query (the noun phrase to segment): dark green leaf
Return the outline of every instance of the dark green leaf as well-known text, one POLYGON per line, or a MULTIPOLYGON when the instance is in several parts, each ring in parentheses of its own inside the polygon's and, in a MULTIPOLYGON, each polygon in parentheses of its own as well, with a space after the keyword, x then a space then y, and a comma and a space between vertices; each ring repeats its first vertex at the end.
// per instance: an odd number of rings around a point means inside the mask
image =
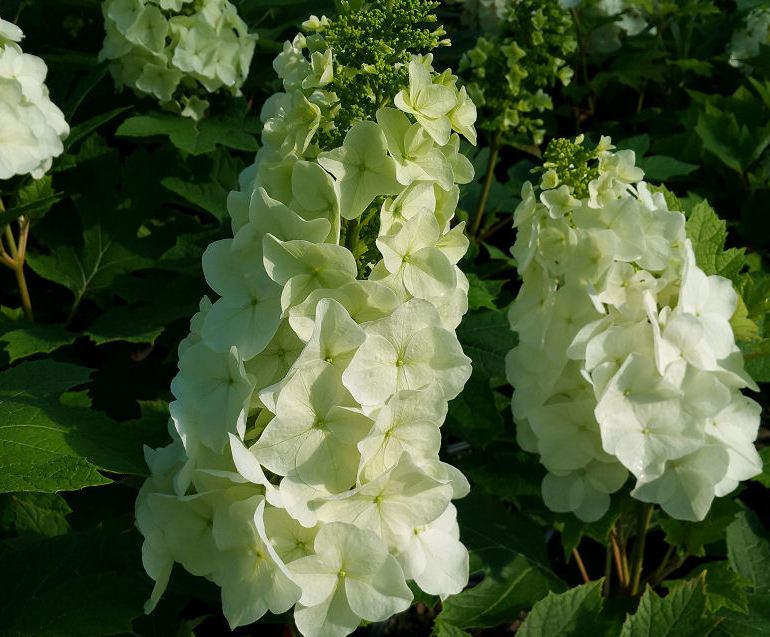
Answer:
POLYGON ((76 145, 76 143, 80 141, 101 127, 120 115, 131 109, 131 106, 123 106, 102 114, 97 115, 77 125, 72 127, 69 135, 65 141, 65 151, 70 149, 76 145))
POLYGON ((7 210, 0 212, 0 227, 8 224, 23 216, 33 219, 38 219, 46 215, 53 205, 63 197, 59 194, 55 193, 52 186, 50 174, 40 179, 31 181, 18 190, 16 197, 15 205, 7 210))
POLYGON ((650 145, 650 140, 649 135, 643 134, 623 139, 616 144, 616 148, 619 150, 633 150, 638 164, 642 157, 648 152, 650 145))
POLYGON ((227 214, 226 204, 228 192, 220 184, 212 182, 206 183, 191 183, 175 177, 168 177, 161 181, 162 185, 172 192, 193 204, 212 214, 217 220, 221 221, 226 218, 227 214))
POLYGON ((471 634, 457 627, 438 621, 434 627, 433 635, 436 637, 471 637, 471 634))
POLYGON ((450 402, 447 421, 458 436, 471 444, 482 448, 492 443, 502 430, 503 420, 496 406, 493 392, 490 386, 490 379, 474 367, 472 374, 460 395, 450 402))
POLYGON ((156 114, 136 116, 124 121, 118 129, 117 134, 126 137, 140 137, 167 136, 177 148, 193 155, 198 155, 212 152, 220 145, 238 150, 254 152, 258 149, 255 133, 260 129, 257 118, 229 117, 220 118, 208 117, 196 123, 190 118, 159 113, 156 114))
POLYGON ((564 591, 564 584, 550 569, 545 552, 544 536, 538 527, 522 516, 508 513, 500 503, 478 493, 457 502, 458 518, 464 543, 471 552, 471 572, 483 572, 484 579, 478 584, 444 601, 442 612, 437 616, 437 625, 442 623, 460 628, 489 627, 512 622, 521 611, 529 608, 549 591, 564 591))
POLYGON ((634 615, 627 617, 619 637, 704 637, 714 628, 718 621, 716 617, 707 615, 704 577, 699 577, 675 588, 662 598, 649 588, 645 592, 634 615))
POLYGON ((503 378, 505 374, 505 358, 508 352, 515 346, 517 339, 510 327, 504 310, 491 311, 487 310, 481 310, 467 313, 457 330, 457 334, 464 351, 472 360, 474 369, 491 378, 503 378))
POLYGON ((770 489, 770 447, 765 447, 759 452, 763 462, 763 469, 762 473, 752 479, 770 489))
POLYGON ((748 612, 748 598, 746 590, 748 582, 731 568, 727 561, 705 563, 693 570, 687 578, 690 578, 705 572, 706 602, 708 611, 714 613, 723 608, 743 613, 748 612))
POLYGON ((509 501, 521 496, 530 496, 541 497, 541 482, 545 472, 536 455, 520 451, 515 444, 502 444, 498 443, 482 451, 476 451, 458 460, 463 472, 474 482, 474 488, 481 489, 488 494, 496 496, 509 501))
POLYGON ((645 179, 658 182, 665 181, 673 177, 687 175, 698 169, 697 165, 681 161, 672 157, 659 155, 644 157, 637 161, 637 165, 645 172, 645 179))
POLYGON ((665 538, 667 543, 690 555, 701 556, 705 554, 704 547, 712 543, 720 541, 724 538, 725 531, 734 521, 742 509, 733 499, 721 498, 715 500, 705 519, 699 522, 688 522, 661 515, 659 522, 666 534, 665 538))
POLYGON ((502 286, 507 282, 504 280, 485 280, 472 273, 468 273, 467 276, 469 283, 468 301, 469 305, 469 310, 475 310, 483 308, 494 310, 498 309, 495 300, 500 293, 502 286))
POLYGON ((615 626, 612 634, 600 615, 603 604, 602 589, 604 580, 602 579, 579 586, 558 594, 551 592, 543 599, 536 603, 517 632, 517 637, 579 637, 617 634, 620 625, 615 626))
MULTIPOLYGON (((78 335, 68 331, 57 325, 49 325, 24 321, 0 323, 0 350, 7 355, 7 363, 12 363, 17 360, 36 354, 52 352, 60 347, 73 343, 78 335)), ((0 359, 4 358, 0 354, 0 359)))
POLYGON ((734 570, 747 579, 755 591, 763 593, 770 591, 770 535, 753 512, 749 511, 742 511, 727 529, 726 537, 729 561, 734 570))
POLYGON ((20 543, 0 556, 3 564, 0 582, 3 594, 0 598, 0 637, 97 637, 131 633, 131 620, 142 613, 143 603, 149 594, 149 579, 140 575, 138 534, 127 526, 108 532, 102 529, 87 533, 63 535, 42 540, 20 543))
POLYGON ((716 637, 767 637, 770 633, 770 593, 755 593, 748 596, 748 614, 743 614, 723 609, 720 615, 723 620, 712 635, 716 637))
POLYGON ((142 456, 142 430, 136 425, 115 423, 97 411, 69 406, 59 401, 59 394, 89 380, 89 370, 72 365, 42 360, 21 364, 0 375, 0 412, 4 413, 0 427, 0 492, 19 491, 53 492, 109 483, 109 479, 99 473, 98 469, 143 475, 146 471, 142 456))
POLYGON ((69 525, 65 517, 72 511, 65 500, 57 494, 41 493, 11 493, 0 496, 0 517, 11 522, 19 536, 53 537, 67 533, 69 529, 69 525))

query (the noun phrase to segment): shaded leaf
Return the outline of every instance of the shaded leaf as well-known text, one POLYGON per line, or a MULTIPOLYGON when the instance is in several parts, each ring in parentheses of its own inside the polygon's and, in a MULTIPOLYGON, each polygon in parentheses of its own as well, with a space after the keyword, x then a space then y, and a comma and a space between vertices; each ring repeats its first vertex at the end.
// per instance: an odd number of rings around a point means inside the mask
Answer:
POLYGON ((748 595, 748 613, 744 614, 724 609, 719 613, 723 620, 712 635, 716 637, 767 637, 770 633, 770 593, 756 593, 748 595))
POLYGON ((494 394, 490 386, 490 379, 474 366, 472 373, 461 394, 450 402, 447 421, 458 436, 471 444, 482 448, 493 442, 503 427, 503 420, 495 404, 494 394))
POLYGON ((110 483, 109 479, 99 473, 98 469, 142 475, 146 473, 141 447, 144 435, 141 428, 133 425, 116 423, 97 411, 62 404, 58 399, 60 394, 87 381, 91 370, 72 365, 41 360, 21 364, 0 374, 0 411, 5 415, 0 425, 0 465, 4 469, 0 476, 0 491, 30 491, 53 492, 110 483))
POLYGON ((641 168, 645 174, 645 179, 655 181, 665 181, 673 177, 687 175, 698 169, 697 165, 685 162, 672 157, 660 155, 644 157, 637 161, 637 166, 641 168))
POLYGON ((731 568, 727 561, 705 563, 693 570, 689 577, 695 576, 705 572, 706 602, 708 611, 714 613, 723 608, 742 613, 748 612, 748 596, 746 590, 748 582, 731 568))
MULTIPOLYGON (((60 347, 73 343, 79 335, 68 331, 61 326, 19 321, 14 323, 0 324, 0 348, 7 356, 7 363, 12 363, 20 359, 36 354, 53 352, 60 347)), ((4 358, 0 354, 0 359, 4 358)))
POLYGON ((770 535, 753 512, 749 511, 742 511, 727 529, 726 536, 729 562, 733 569, 747 579, 755 591, 764 593, 770 591, 770 535))
POLYGON ((3 495, 0 499, 0 517, 13 525, 17 534, 23 536, 52 537, 68 533, 69 527, 66 517, 71 511, 70 507, 62 497, 56 494, 42 493, 12 493, 3 495))
POLYGON ((487 310, 481 310, 467 313, 457 331, 457 335, 465 353, 473 360, 473 368, 491 378, 501 378, 505 376, 505 356, 516 345, 517 339, 515 334, 511 330, 504 310, 491 311, 487 310))
POLYGON ((724 538, 725 530, 734 522, 742 508, 733 500, 726 498, 719 498, 714 500, 713 504, 705 518, 699 522, 692 522, 679 520, 666 516, 660 516, 659 524, 665 532, 665 539, 667 543, 690 555, 701 556, 705 554, 704 547, 712 543, 720 541, 724 538))
POLYGON ((485 280, 472 273, 468 273, 467 276, 469 283, 468 301, 469 305, 469 310, 474 310, 484 308, 492 310, 498 310, 495 300, 506 282, 505 280, 485 280))
POLYGON ((539 527, 522 516, 509 513, 500 503, 477 493, 458 501, 458 518, 463 539, 471 554, 471 572, 482 572, 484 576, 481 582, 459 594, 445 600, 442 611, 437 617, 437 625, 442 623, 459 628, 490 627, 513 621, 521 611, 529 608, 550 591, 564 591, 565 585, 550 569, 545 551, 544 537, 539 527))
POLYGON ((102 529, 87 533, 69 534, 41 540, 18 543, 0 555, 3 565, 0 582, 3 594, 0 598, 0 637, 95 637, 131 633, 131 620, 143 613, 143 602, 149 596, 150 581, 139 573, 139 536, 126 522, 126 528, 109 531, 102 529))
POLYGON ((610 627, 606 625, 601 615, 603 605, 602 588, 604 580, 600 579, 571 589, 563 593, 549 592, 547 596, 535 604, 516 634, 520 637, 582 637, 589 635, 596 637, 603 635, 617 634, 620 625, 615 626, 613 633, 609 632, 610 627))
POLYGON ((704 577, 702 576, 674 588, 667 596, 661 597, 648 587, 641 599, 637 610, 634 614, 627 617, 619 637, 704 637, 714 628, 718 621, 715 617, 706 615, 706 599, 704 577))
POLYGON ((254 152, 259 148, 254 134, 260 130, 258 119, 233 116, 229 117, 207 117, 197 122, 191 118, 162 113, 155 114, 135 116, 124 121, 118 129, 116 134, 126 137, 139 137, 168 136, 170 140, 177 148, 193 155, 198 155, 213 152, 218 145, 249 152, 254 152))

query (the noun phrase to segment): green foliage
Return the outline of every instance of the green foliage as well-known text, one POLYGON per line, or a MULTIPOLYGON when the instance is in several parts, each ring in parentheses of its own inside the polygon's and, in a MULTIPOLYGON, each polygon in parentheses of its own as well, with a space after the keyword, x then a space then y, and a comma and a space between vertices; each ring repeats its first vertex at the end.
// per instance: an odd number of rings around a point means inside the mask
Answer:
POLYGON ((725 243, 727 239, 726 223, 719 218, 713 208, 705 201, 700 201, 688 210, 686 206, 684 211, 688 217, 686 226, 687 234, 692 241, 696 259, 699 267, 707 274, 716 274, 735 280, 746 264, 745 254, 742 249, 731 248, 725 249, 725 243))
POLYGON ((199 155, 213 152, 219 146, 242 151, 257 151, 258 145, 254 136, 259 130, 259 124, 254 118, 246 117, 245 111, 237 111, 223 119, 204 119, 197 122, 191 119, 162 113, 134 116, 124 121, 117 130, 118 135, 131 138, 145 138, 159 136, 167 136, 173 145, 182 151, 194 155, 199 155))
POLYGON ((749 609, 748 603, 747 582, 743 577, 734 571, 728 562, 724 561, 709 562, 695 569, 689 577, 705 572, 706 604, 709 612, 714 613, 723 608, 741 613, 747 613, 749 609))
POLYGON ((770 535, 753 512, 745 511, 738 515, 737 519, 726 529, 726 536, 728 556, 731 565, 734 570, 748 580, 754 592, 763 593, 770 591, 770 535))
MULTIPOLYGON (((603 576, 610 536, 630 558, 637 531, 636 510, 621 493, 614 496, 609 514, 591 524, 545 510, 541 496, 542 464, 519 448, 509 410, 503 359, 515 343, 504 310, 515 292, 512 215, 534 162, 544 163, 581 196, 595 173, 592 147, 607 134, 618 148, 632 149, 649 182, 666 182, 669 207, 685 211, 698 263, 708 273, 731 278, 741 298, 732 322, 750 374, 760 383, 770 383, 770 149, 770 69, 767 46, 744 70, 728 66, 726 47, 746 12, 765 3, 759 0, 632 1, 621 15, 607 15, 591 0, 565 12, 556 1, 521 0, 505 16, 479 16, 482 30, 462 22, 474 5, 490 11, 492 3, 440 3, 431 0, 353 1, 318 2, 303 0, 238 0, 238 11, 261 36, 243 97, 213 101, 208 116, 196 124, 127 93, 116 95, 111 80, 94 58, 104 37, 100 1, 10 0, 2 17, 20 19, 26 49, 45 58, 52 96, 72 126, 62 154, 44 179, 15 178, 0 183, 0 224, 18 232, 17 217, 31 219, 25 269, 35 320, 24 317, 16 278, 8 268, 0 273, 0 637, 83 637, 229 634, 215 593, 175 572, 168 593, 152 616, 142 616, 150 586, 140 563, 140 540, 132 528, 135 493, 146 470, 141 445, 157 446, 166 439, 170 380, 176 371, 176 348, 205 289, 200 263, 204 247, 222 236, 227 196, 258 149, 259 111, 279 86, 270 65, 283 42, 311 12, 331 17, 320 35, 334 50, 334 78, 330 86, 342 106, 321 145, 337 146, 352 122, 374 113, 406 85, 410 55, 434 53, 436 67, 458 67, 479 107, 478 127, 488 133, 485 147, 460 146, 477 170, 475 180, 461 189, 461 217, 471 225, 484 197, 477 239, 460 267, 469 276, 469 310, 457 332, 475 370, 464 390, 450 405, 445 432, 446 452, 471 480, 472 494, 457 502, 461 539, 471 551, 471 585, 443 602, 421 595, 419 609, 404 614, 416 622, 358 629, 357 635, 426 636, 431 628, 437 637, 484 637, 513 629, 520 635, 758 637, 770 634, 770 545, 764 508, 770 481, 766 426, 758 443, 766 469, 741 491, 718 499, 703 522, 681 522, 656 511, 644 554, 641 599, 629 597, 611 558, 609 579, 582 584, 573 551, 579 551, 591 578, 603 576), (547 145, 543 158, 537 145, 555 138, 573 140, 582 133, 587 141, 547 145), (446 48, 439 17, 455 43, 446 48)), ((282 634, 284 618, 271 618, 278 625, 246 629, 251 634, 282 634)), ((369 244, 376 233, 375 223, 363 229, 369 244)), ((767 387, 756 398, 768 410, 767 387)))
POLYGON ((97 411, 64 405, 58 398, 63 392, 87 382, 90 370, 71 365, 42 360, 19 365, 0 375, 0 408, 5 416, 0 426, 0 464, 5 468, 0 480, 0 492, 23 491, 54 492, 110 483, 98 470, 143 475, 146 470, 141 453, 141 446, 146 432, 139 426, 113 423, 97 411))
POLYGON ((598 636, 610 634, 601 615, 603 603, 602 590, 604 580, 600 579, 558 594, 551 592, 534 606, 517 633, 522 637, 549 637, 553 635, 562 635, 566 637, 579 637, 590 634, 598 636))
POLYGON ((471 571, 484 573, 482 582, 446 600, 436 619, 436 626, 449 625, 458 628, 489 627, 512 622, 520 611, 529 608, 549 591, 564 591, 564 584, 550 569, 544 548, 539 540, 537 527, 522 516, 508 513, 500 504, 477 494, 457 502, 462 537, 471 554, 471 571))
POLYGON ((473 312, 469 312, 464 318, 457 331, 458 337, 466 354, 471 357, 474 369, 491 378, 502 378, 505 374, 505 357, 507 353, 516 343, 516 337, 508 328, 507 318, 504 311, 498 310, 494 311, 481 310, 473 312))
POLYGON ((140 574, 138 535, 122 520, 124 527, 101 528, 87 533, 72 533, 46 538, 25 538, 0 554, 3 564, 4 593, 0 602, 0 609, 3 619, 0 623, 0 634, 4 637, 99 637, 130 632, 132 619, 141 613, 144 600, 149 593, 148 581, 140 574))
POLYGON ((748 610, 745 614, 733 611, 724 611, 720 614, 721 622, 717 628, 712 634, 715 637, 764 637, 770 630, 770 594, 765 593, 761 594, 754 594, 748 596, 749 603, 748 610))
POLYGON ((686 637, 701 637, 710 633, 717 624, 718 619, 706 613, 706 590, 704 577, 700 577, 675 587, 666 597, 660 597, 651 589, 646 590, 640 601, 637 611, 626 619, 620 632, 621 637, 648 637, 653 635, 661 637, 671 636, 686 637))
POLYGON ((704 520, 699 522, 689 522, 666 517, 661 517, 660 524, 665 534, 665 540, 669 545, 677 548, 684 554, 699 556, 705 555, 705 547, 713 543, 721 541, 724 537, 726 529, 733 523, 740 511, 740 507, 735 501, 728 499, 718 499, 713 503, 712 507, 704 520))

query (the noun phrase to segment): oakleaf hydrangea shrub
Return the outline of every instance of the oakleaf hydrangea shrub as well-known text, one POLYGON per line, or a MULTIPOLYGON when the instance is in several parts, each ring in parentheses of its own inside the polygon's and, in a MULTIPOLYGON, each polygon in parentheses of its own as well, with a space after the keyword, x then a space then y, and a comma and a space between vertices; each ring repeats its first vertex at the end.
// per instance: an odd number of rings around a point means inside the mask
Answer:
POLYGON ((502 137, 502 141, 541 144, 545 133, 542 113, 553 108, 553 102, 549 93, 557 84, 568 85, 573 75, 570 59, 577 46, 574 26, 570 14, 560 6, 558 0, 518 0, 509 4, 503 11, 499 29, 493 37, 479 36, 475 46, 461 57, 459 70, 468 84, 468 93, 481 110, 480 127, 502 137))
POLYGON ((664 194, 645 183, 632 150, 612 151, 609 138, 603 138, 595 149, 587 148, 578 140, 554 140, 545 154, 544 171, 539 187, 526 183, 513 221, 518 233, 513 250, 523 285, 508 314, 520 341, 507 358, 507 375, 515 389, 512 404, 520 447, 537 454, 548 472, 541 485, 545 504, 556 512, 572 512, 584 521, 596 521, 609 509, 610 494, 621 489, 630 473, 635 483, 630 495, 644 502, 658 504, 672 517, 687 520, 703 520, 715 496, 728 495, 742 481, 760 473, 763 465, 754 445, 760 421, 760 405, 741 393, 742 388, 758 389, 745 371, 730 321, 740 300, 730 280, 717 275, 707 276, 697 265, 682 213, 668 208, 664 194))
MULTIPOLYGON (((475 109, 450 72, 435 72, 430 51, 439 41, 428 30, 416 51, 397 39, 366 49, 345 46, 341 33, 380 30, 381 37, 401 37, 384 29, 385 12, 375 7, 334 20, 313 17, 304 24, 306 32, 285 45, 273 64, 284 86, 264 105, 262 145, 254 165, 242 174, 240 190, 229 194, 228 205, 233 236, 210 244, 203 257, 203 270, 216 299, 204 298, 179 349, 179 372, 173 381, 169 429, 174 442, 165 448, 146 451, 151 473, 136 502, 137 525, 144 536, 143 563, 156 585, 147 609, 154 606, 166 586, 173 562, 221 587, 223 612, 233 628, 294 607, 295 624, 305 637, 331 637, 349 634, 363 621, 381 621, 411 604, 410 580, 427 593, 444 597, 461 591, 468 579, 468 554, 460 540, 453 499, 467 494, 469 484, 458 470, 438 460, 447 402, 459 393, 471 372, 454 331, 467 307, 468 281, 456 265, 468 247, 462 224, 452 225, 460 184, 473 179, 472 167, 458 151, 460 133, 473 140, 475 109), (402 48, 391 72, 366 76, 356 97, 350 79, 382 68, 396 45, 402 48), (341 100, 336 90, 357 99, 341 100)), ((391 2, 390 20, 413 29, 432 18, 433 2, 391 2)))
POLYGON ((18 43, 24 38, 23 33, 17 26, 0 18, 0 132, 0 179, 7 179, 13 176, 30 174, 35 179, 41 178, 51 167, 53 158, 63 153, 63 141, 69 133, 69 127, 62 112, 50 99, 45 81, 47 70, 45 63, 38 57, 24 53, 18 43))
POLYGON ((247 76, 254 50, 256 35, 249 34, 247 26, 239 16, 236 7, 227 0, 106 0, 102 6, 106 33, 99 60, 111 60, 110 69, 118 87, 129 87, 141 94, 153 96, 165 107, 196 119, 201 119, 209 105, 206 95, 220 91, 240 96, 240 89, 247 76))

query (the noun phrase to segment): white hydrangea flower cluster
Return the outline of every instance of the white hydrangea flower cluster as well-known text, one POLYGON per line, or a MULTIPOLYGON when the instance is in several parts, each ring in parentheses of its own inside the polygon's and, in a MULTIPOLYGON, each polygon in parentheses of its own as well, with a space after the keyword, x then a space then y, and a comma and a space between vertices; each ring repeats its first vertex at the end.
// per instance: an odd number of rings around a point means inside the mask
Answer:
POLYGON ((227 0, 106 0, 102 5, 106 34, 98 60, 111 60, 110 69, 119 87, 127 86, 140 93, 153 96, 165 107, 177 109, 184 115, 200 120, 209 104, 204 95, 222 90, 240 96, 240 88, 247 76, 254 50, 256 35, 248 33, 248 27, 238 15, 236 7, 227 0))
POLYGON ((539 193, 527 182, 513 222, 519 231, 513 250, 524 283, 510 310, 510 322, 520 341, 507 358, 508 377, 515 389, 512 403, 519 443, 526 450, 538 454, 548 472, 542 484, 543 501, 555 512, 573 512, 584 521, 596 521, 608 510, 610 494, 621 488, 630 472, 637 481, 631 495, 641 501, 659 504, 673 518, 703 520, 715 496, 725 495, 763 468, 753 444, 759 427, 760 405, 740 393, 742 387, 758 388, 745 372, 730 322, 739 300, 729 279, 706 275, 696 264, 690 240, 685 235, 685 215, 668 209, 663 194, 649 188, 631 150, 612 152, 608 137, 602 139, 596 153, 598 166, 586 188, 565 177, 579 163, 566 152, 561 165, 544 172, 539 193))
POLYGON ((770 45, 770 8, 758 7, 747 14, 744 20, 743 28, 735 31, 732 36, 727 48, 730 64, 735 67, 750 67, 746 61, 759 55, 761 45, 770 45))
POLYGON ((45 63, 38 57, 24 53, 18 44, 24 36, 19 27, 0 18, 0 132, 0 179, 7 179, 15 175, 29 174, 38 180, 51 168, 53 158, 63 153, 63 141, 69 133, 69 127, 62 112, 50 99, 45 80, 48 71, 45 63))
POLYGON ((440 432, 449 401, 459 393, 472 371, 454 331, 467 307, 468 282, 456 265, 469 246, 461 224, 451 227, 459 185, 472 179, 472 167, 458 151, 459 132, 472 137, 475 112, 451 75, 434 73, 429 56, 411 60, 408 85, 373 120, 354 123, 338 148, 324 150, 313 140, 327 109, 334 109, 335 96, 323 90, 332 72, 332 54, 316 36, 309 56, 304 36, 297 37, 274 62, 286 90, 270 98, 263 111, 263 143, 254 166, 243 173, 241 191, 231 193, 228 201, 233 237, 210 244, 202 259, 206 280, 219 297, 213 304, 205 297, 179 350, 179 372, 172 383, 171 446, 146 453, 151 472, 137 499, 137 525, 144 536, 143 561, 156 586, 147 608, 152 608, 164 590, 174 561, 221 586, 223 610, 232 627, 252 623, 266 612, 283 613, 293 606, 296 625, 305 637, 340 637, 353 632, 362 620, 379 621, 408 608, 413 597, 406 580, 413 580, 423 591, 444 597, 461 591, 468 579, 468 554, 460 540, 453 499, 467 494, 469 484, 458 470, 439 460, 440 432))

